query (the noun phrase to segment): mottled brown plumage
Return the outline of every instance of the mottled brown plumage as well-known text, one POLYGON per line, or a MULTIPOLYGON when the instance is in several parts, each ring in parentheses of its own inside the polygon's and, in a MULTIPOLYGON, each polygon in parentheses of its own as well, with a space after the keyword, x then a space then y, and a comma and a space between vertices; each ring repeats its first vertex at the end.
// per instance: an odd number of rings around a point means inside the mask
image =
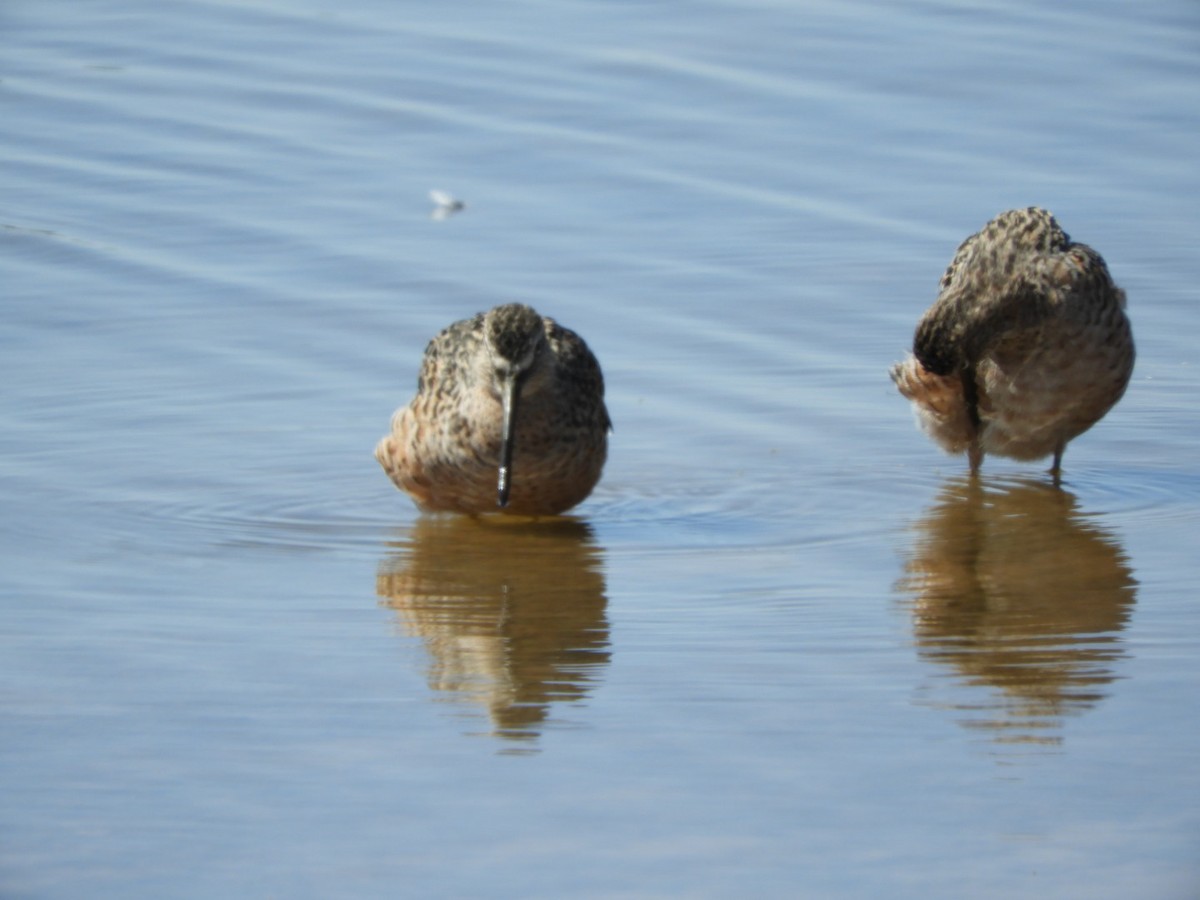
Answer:
POLYGON ((921 426, 947 453, 967 452, 972 472, 977 472, 986 452, 1025 461, 1054 455, 1052 472, 1057 480, 1066 444, 1100 420, 1123 395, 1133 370, 1135 351, 1123 291, 1114 285, 1102 256, 1088 246, 1072 242, 1048 211, 1032 207, 1002 213, 961 244, 940 282, 940 295, 918 323, 911 357, 893 367, 890 374, 902 394, 913 402, 921 426))
POLYGON ((474 514, 497 511, 526 515, 559 514, 587 498, 598 481, 606 459, 609 418, 603 399, 604 385, 599 364, 580 336, 522 304, 507 304, 451 325, 434 338, 427 346, 414 400, 393 415, 391 433, 380 441, 374 454, 391 479, 423 509, 474 514))

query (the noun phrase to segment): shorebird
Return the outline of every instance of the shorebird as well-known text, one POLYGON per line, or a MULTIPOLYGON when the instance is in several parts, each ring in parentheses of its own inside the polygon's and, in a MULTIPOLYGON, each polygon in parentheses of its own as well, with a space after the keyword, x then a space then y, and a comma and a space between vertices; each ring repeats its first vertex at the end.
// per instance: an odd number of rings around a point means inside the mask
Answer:
POLYGON ((556 515, 588 497, 600 477, 607 453, 607 434, 612 426, 603 399, 603 377, 597 360, 579 335, 521 304, 507 304, 455 323, 438 334, 427 346, 414 399, 392 416, 391 431, 376 447, 375 456, 391 479, 424 510, 475 514, 498 511, 522 515, 556 515))
POLYGON ((948 453, 967 452, 971 474, 977 474, 986 453, 1027 461, 1053 454, 1052 476, 1058 482, 1065 445, 1099 421, 1123 395, 1133 370, 1135 351, 1124 291, 1114 285, 1103 258, 1089 246, 1071 241, 1050 212, 1032 207, 1002 213, 961 244, 940 281, 940 295, 917 324, 911 356, 890 370, 900 393, 913 402, 921 428, 948 453))

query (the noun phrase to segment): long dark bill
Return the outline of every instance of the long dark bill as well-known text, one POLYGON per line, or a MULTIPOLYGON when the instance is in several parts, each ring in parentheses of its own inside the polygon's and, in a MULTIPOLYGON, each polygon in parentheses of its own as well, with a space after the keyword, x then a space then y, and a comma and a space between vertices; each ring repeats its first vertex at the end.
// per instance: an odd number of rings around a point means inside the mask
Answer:
POLYGON ((502 433, 498 485, 498 506, 503 509, 508 503, 512 478, 512 461, 515 444, 515 429, 520 386, 520 380, 517 373, 511 373, 504 380, 502 386, 502 433))

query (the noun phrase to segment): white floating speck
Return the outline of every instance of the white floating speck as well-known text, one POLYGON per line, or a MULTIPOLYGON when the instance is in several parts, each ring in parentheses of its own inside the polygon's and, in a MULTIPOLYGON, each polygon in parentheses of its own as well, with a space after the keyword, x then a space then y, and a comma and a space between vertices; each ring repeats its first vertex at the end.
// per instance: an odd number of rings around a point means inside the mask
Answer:
POLYGON ((460 211, 465 208, 465 203, 443 191, 434 189, 429 192, 430 198, 435 205, 431 215, 436 219, 444 219, 460 211))

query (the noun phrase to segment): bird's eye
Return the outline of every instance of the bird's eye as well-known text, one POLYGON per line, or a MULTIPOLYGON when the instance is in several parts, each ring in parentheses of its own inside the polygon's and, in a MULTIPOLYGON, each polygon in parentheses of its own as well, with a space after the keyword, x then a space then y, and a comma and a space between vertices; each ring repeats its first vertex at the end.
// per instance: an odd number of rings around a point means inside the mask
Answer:
POLYGON ((540 344, 535 344, 522 358, 517 366, 523 371, 531 369, 540 355, 540 344))

